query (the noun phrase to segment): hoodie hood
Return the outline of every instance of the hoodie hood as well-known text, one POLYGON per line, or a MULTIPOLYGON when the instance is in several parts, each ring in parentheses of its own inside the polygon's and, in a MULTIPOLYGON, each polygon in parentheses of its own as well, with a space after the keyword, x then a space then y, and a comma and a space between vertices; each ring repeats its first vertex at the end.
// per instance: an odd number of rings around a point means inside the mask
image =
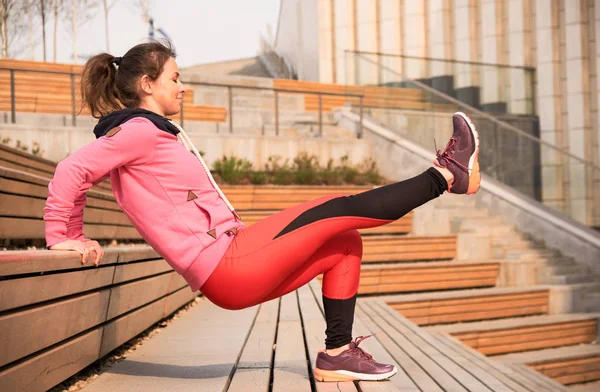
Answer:
POLYGON ((143 117, 151 121, 159 129, 174 135, 178 135, 179 131, 167 118, 150 111, 143 109, 136 108, 136 109, 127 108, 122 110, 114 112, 100 118, 98 123, 95 127, 93 131, 97 139, 98 138, 102 137, 112 129, 135 117, 143 117))

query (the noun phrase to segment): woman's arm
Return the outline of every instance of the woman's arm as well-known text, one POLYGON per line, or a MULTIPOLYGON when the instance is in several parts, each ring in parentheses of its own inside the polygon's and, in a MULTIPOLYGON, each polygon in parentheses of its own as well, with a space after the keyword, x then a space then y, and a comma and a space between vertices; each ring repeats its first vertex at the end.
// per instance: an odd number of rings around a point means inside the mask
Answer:
MULTIPOLYGON (((68 239, 83 241, 90 241, 83 233, 83 215, 87 200, 86 196, 89 189, 85 187, 80 190, 74 204, 69 221, 67 223, 67 235, 68 239)), ((106 180, 110 175, 110 173, 104 176, 93 183, 92 187, 106 180)))
POLYGON ((58 164, 54 176, 49 185, 49 193, 44 210, 44 216, 46 231, 46 241, 48 247, 69 240, 67 223, 73 218, 76 225, 82 219, 85 200, 81 201, 81 191, 88 189, 114 169, 124 165, 136 165, 148 162, 153 156, 156 140, 156 129, 150 121, 142 118, 134 118, 121 126, 119 131, 109 136, 104 136, 83 147, 58 164), (78 210, 74 210, 76 201, 79 201, 78 210))

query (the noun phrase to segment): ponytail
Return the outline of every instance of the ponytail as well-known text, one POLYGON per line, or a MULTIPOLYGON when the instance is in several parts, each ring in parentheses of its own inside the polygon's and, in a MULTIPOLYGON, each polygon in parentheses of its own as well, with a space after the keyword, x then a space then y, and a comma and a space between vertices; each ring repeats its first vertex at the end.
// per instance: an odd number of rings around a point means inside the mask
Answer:
POLYGON ((90 58, 86 63, 81 76, 81 91, 84 104, 89 108, 93 117, 98 118, 107 114, 113 111, 120 110, 122 106, 116 91, 116 75, 117 69, 115 63, 116 58, 108 53, 103 53, 90 58))
POLYGON ((172 44, 168 41, 153 41, 151 42, 137 45, 129 50, 122 58, 113 56, 107 53, 102 53, 91 58, 86 62, 81 78, 81 92, 84 105, 88 107, 93 117, 98 118, 123 108, 137 108, 141 102, 138 96, 138 83, 142 76, 147 75, 151 81, 157 80, 163 70, 164 64, 170 57, 175 58, 176 54, 172 44))

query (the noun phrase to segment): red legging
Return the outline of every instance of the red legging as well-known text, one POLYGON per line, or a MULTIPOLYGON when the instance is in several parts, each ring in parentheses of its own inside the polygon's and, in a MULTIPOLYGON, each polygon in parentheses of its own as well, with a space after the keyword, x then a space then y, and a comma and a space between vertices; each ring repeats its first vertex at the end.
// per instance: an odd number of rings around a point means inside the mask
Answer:
POLYGON ((439 172, 432 168, 422 174, 411 179, 371 190, 352 196, 330 195, 295 206, 275 214, 238 232, 224 256, 201 290, 210 301, 226 309, 243 309, 284 295, 297 289, 323 272, 323 295, 333 299, 346 299, 354 296, 358 290, 362 252, 362 241, 357 229, 384 225, 398 219, 413 209, 442 194, 448 188, 445 180, 439 172))

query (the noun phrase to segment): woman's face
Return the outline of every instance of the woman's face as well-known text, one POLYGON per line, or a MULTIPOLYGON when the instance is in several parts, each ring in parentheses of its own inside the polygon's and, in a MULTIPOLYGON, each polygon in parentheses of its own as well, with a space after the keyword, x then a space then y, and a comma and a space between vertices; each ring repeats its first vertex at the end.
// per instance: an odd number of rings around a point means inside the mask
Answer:
POLYGON ((183 101, 183 95, 186 90, 181 82, 178 67, 174 58, 170 57, 164 64, 163 71, 155 82, 149 82, 151 94, 150 93, 151 101, 154 101, 151 110, 166 117, 173 116, 180 112, 183 101))

